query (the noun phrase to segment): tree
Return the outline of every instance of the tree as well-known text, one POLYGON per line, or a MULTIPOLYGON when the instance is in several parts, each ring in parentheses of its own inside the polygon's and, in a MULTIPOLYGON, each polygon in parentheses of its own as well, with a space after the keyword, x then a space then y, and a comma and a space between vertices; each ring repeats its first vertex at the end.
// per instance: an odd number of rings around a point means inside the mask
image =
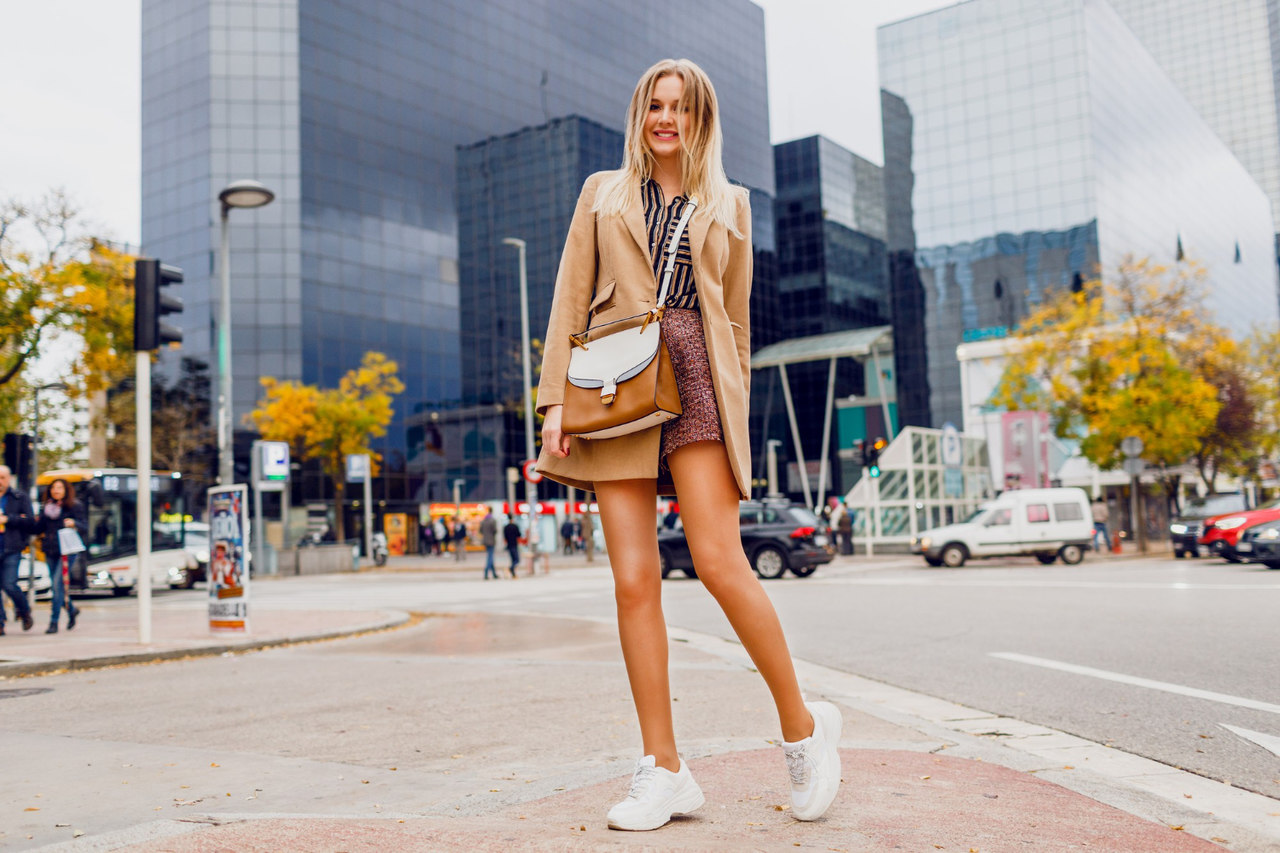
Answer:
MULTIPOLYGON (((177 378, 168 383, 163 373, 153 375, 151 394, 152 404, 152 468, 182 472, 187 493, 194 496, 203 494, 204 487, 212 484, 216 454, 216 434, 212 424, 210 371, 207 362, 191 357, 182 357, 177 378)), ((112 436, 108 446, 108 464, 115 466, 133 468, 136 460, 136 390, 131 377, 121 381, 109 394, 105 415, 112 436)))
POLYGON ((339 541, 345 539, 343 504, 346 482, 345 457, 350 454, 369 454, 374 475, 381 457, 371 449, 371 440, 385 435, 394 413, 392 406, 393 397, 405 389, 397 374, 398 365, 381 353, 367 351, 360 366, 347 372, 336 389, 320 389, 312 385, 266 377, 261 380, 266 394, 245 420, 254 425, 265 440, 288 442, 299 459, 317 459, 335 487, 336 535, 339 541))
POLYGON ((1273 457, 1280 448, 1280 329, 1256 329, 1246 341, 1247 361, 1246 378, 1254 404, 1257 423, 1257 438, 1259 450, 1267 457, 1273 457))
POLYGON ((1190 264, 1172 271, 1145 261, 1124 263, 1113 280, 1087 282, 1079 292, 1060 292, 1022 323, 1015 336, 1018 348, 995 395, 995 402, 1011 409, 1049 410, 1059 437, 1079 440, 1082 454, 1101 469, 1115 468, 1122 460, 1119 444, 1128 435, 1138 436, 1144 443, 1143 459, 1159 469, 1170 494, 1178 481, 1175 469, 1201 450, 1212 446, 1220 461, 1227 448, 1210 439, 1223 405, 1218 387, 1206 376, 1212 368, 1225 377, 1234 345, 1222 330, 1203 319, 1200 290, 1205 274, 1190 264))

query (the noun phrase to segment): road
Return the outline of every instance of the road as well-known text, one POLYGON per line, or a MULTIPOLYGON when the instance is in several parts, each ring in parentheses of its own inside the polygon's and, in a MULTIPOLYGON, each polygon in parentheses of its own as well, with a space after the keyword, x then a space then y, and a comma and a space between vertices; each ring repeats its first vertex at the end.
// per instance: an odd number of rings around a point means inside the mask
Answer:
MULTIPOLYGON (((839 561, 808 578, 764 582, 784 621, 795 657, 999 714, 1054 728, 1280 799, 1280 571, 1208 560, 1087 560, 1079 566, 1042 566, 1030 559, 972 563, 960 570, 930 569, 914 559, 861 557, 839 561)), ((614 607, 606 568, 567 569, 546 577, 485 583, 474 577, 399 573, 327 576, 255 584, 254 597, 263 606, 398 608, 427 612, 526 612, 611 619, 614 607)), ((674 577, 665 584, 666 614, 671 625, 731 638, 726 621, 698 582, 674 577)), ((157 606, 200 606, 199 590, 159 596, 157 606)), ((99 606, 134 606, 128 601, 108 601, 99 606)))

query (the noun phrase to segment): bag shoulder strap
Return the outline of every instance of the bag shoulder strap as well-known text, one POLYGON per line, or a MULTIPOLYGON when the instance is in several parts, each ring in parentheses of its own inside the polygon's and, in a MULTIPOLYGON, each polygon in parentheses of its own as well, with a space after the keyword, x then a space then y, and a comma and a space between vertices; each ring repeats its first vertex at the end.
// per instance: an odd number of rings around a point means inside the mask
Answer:
POLYGON ((697 196, 690 196, 684 207, 682 214, 668 244, 667 251, 667 259, 655 308, 660 308, 665 304, 673 275, 679 243, 685 229, 698 203, 697 196))

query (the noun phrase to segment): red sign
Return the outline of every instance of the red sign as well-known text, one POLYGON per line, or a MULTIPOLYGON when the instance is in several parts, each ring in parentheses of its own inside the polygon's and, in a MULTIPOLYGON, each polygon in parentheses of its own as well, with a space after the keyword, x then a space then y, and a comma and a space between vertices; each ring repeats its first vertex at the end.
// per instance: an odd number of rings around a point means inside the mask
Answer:
POLYGON ((535 470, 536 460, 528 460, 523 463, 522 472, 525 479, 532 483, 539 483, 543 479, 543 475, 535 470))

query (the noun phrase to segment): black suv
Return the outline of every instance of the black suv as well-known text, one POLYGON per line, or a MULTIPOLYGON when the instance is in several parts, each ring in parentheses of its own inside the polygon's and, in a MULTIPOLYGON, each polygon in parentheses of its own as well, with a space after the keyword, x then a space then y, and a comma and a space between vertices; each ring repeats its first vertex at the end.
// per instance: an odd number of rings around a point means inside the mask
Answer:
MULTIPOLYGON (((762 578, 779 578, 788 570, 798 577, 808 577, 821 565, 829 562, 835 557, 830 535, 824 522, 805 506, 787 501, 766 499, 762 501, 745 501, 740 503, 740 532, 743 548, 755 572, 762 578)), ((662 575, 665 579, 673 570, 678 569, 691 578, 696 576, 691 555, 682 529, 661 531, 658 536, 662 575)))
POLYGON ((1204 534, 1204 520, 1210 517, 1236 512, 1244 511, 1246 507, 1243 495, 1238 493, 1225 493, 1190 499, 1185 504, 1179 516, 1172 521, 1169 527, 1172 546, 1176 558, 1183 558, 1185 554, 1194 557, 1199 557, 1199 538, 1204 534))

